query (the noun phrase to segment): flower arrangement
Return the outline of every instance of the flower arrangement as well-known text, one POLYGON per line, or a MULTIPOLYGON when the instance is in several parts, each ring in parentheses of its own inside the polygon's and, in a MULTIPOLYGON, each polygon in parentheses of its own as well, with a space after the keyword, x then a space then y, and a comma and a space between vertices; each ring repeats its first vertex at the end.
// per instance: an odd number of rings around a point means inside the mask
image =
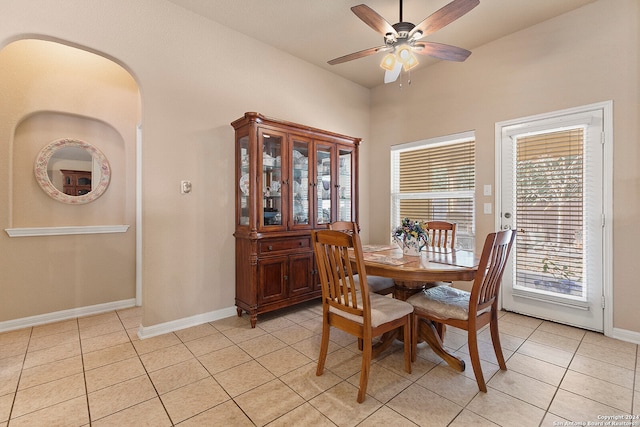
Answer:
POLYGON ((400 245, 406 254, 408 252, 405 248, 412 248, 412 250, 416 255, 429 243, 429 236, 426 227, 426 222, 422 221, 413 221, 405 217, 402 221, 401 225, 395 228, 392 233, 394 241, 400 245))

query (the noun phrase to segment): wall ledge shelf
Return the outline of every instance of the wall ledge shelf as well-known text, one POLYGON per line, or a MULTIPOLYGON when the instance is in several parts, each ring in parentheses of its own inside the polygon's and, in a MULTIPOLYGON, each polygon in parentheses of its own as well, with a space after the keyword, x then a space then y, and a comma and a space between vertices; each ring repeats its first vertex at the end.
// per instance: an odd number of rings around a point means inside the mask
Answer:
POLYGON ((120 233, 126 232, 130 226, 128 225, 100 225, 98 226, 75 226, 53 227, 39 227, 17 228, 11 228, 5 229, 6 233, 11 237, 28 237, 43 236, 66 235, 89 234, 120 233))

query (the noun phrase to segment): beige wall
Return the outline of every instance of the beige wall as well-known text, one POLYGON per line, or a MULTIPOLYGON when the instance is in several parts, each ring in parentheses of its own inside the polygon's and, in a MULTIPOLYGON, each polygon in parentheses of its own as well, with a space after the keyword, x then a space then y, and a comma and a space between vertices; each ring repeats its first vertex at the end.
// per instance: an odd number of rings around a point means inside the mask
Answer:
MULTIPOLYGON (((494 185, 495 165, 495 126, 497 122, 609 100, 614 101, 613 242, 613 265, 614 327, 640 333, 637 311, 640 289, 637 285, 635 255, 640 237, 640 228, 637 224, 640 213, 639 87, 639 3, 634 0, 601 0, 584 7, 476 49, 465 63, 441 63, 413 74, 412 85, 401 90, 395 85, 380 86, 372 90, 370 171, 377 171, 369 176, 371 188, 379 189, 371 200, 389 200, 389 149, 390 145, 472 130, 476 131, 476 189, 477 235, 482 236, 494 230, 494 215, 482 215, 484 202, 494 202, 494 198, 482 195, 483 184, 494 185)), ((388 210, 371 210, 371 241, 385 241, 390 219, 388 210)), ((481 245, 484 239, 477 239, 477 245, 481 245)))
MULTIPOLYGON (((3 2, 0 18, 0 48, 26 36, 60 40, 112 58, 131 72, 140 88, 142 117, 142 265, 144 325, 151 326, 234 306, 234 255, 233 224, 234 196, 233 131, 230 122, 251 111, 340 133, 368 139, 369 91, 334 75, 161 0, 112 1, 90 0, 69 0, 64 5, 44 0, 9 0, 3 2), (180 180, 192 180, 194 191, 189 195, 180 195, 180 180)), ((58 268, 48 278, 25 269, 34 262, 30 259, 36 250, 38 260, 49 259, 49 263, 60 262, 56 253, 61 238, 85 242, 78 237, 9 239, 3 231, 0 241, 1 254, 13 252, 10 260, 0 262, 2 290, 11 288, 11 307, 0 306, 0 321, 87 305, 88 298, 69 297, 54 303, 38 295, 45 286, 52 292, 62 286, 52 278, 63 273, 58 268)), ((12 132, 5 124, 19 121, 13 112, 0 110, 0 229, 10 227, 8 192, 11 178, 8 139, 12 132)), ((73 267, 80 270, 83 283, 73 279, 75 287, 86 293, 87 271, 81 264, 73 267)), ((103 238, 116 259, 125 254, 129 261, 135 260, 132 253, 122 254, 111 242, 112 236, 103 238)), ((79 246, 66 255, 78 264, 87 248, 79 246)), ((367 174, 368 148, 366 142, 362 146, 362 173, 367 174)), ((361 204, 368 206, 368 185, 363 182, 361 204)), ((361 216, 364 227, 369 223, 366 208, 361 216)), ((127 191, 135 188, 133 182, 126 182, 127 191)), ((132 297, 111 295, 112 300, 132 297)))

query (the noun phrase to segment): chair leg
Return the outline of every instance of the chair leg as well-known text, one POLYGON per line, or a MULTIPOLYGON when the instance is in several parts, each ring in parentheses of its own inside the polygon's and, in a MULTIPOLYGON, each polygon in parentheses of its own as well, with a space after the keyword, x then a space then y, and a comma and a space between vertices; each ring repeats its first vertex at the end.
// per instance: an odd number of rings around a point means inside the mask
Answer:
POLYGON ((359 392, 358 390, 357 402, 361 403, 365 400, 369 374, 372 356, 372 340, 370 335, 369 337, 365 337, 363 344, 362 361, 362 367, 360 377, 359 392))
POLYGON ((407 315, 405 325, 401 328, 403 329, 404 343, 404 351, 405 371, 410 374, 411 372, 412 351, 413 343, 411 329, 411 322, 412 320, 411 315, 407 315))
POLYGON ((318 360, 316 375, 319 376, 323 374, 324 367, 328 351, 328 347, 330 334, 330 326, 328 320, 323 315, 323 324, 321 341, 320 352, 318 360))
POLYGON ((469 329, 468 334, 468 343, 470 355, 471 360, 473 369, 479 389, 483 392, 487 393, 487 390, 481 366, 478 348, 477 334, 476 330, 469 329))
POLYGON ((498 325, 497 315, 495 315, 495 320, 492 313, 492 319, 490 323, 490 329, 493 346, 494 350, 500 369, 506 371, 507 369, 502 350, 500 340, 499 334, 498 325))
POLYGON ((441 340, 444 342, 446 329, 446 325, 443 323, 434 322, 434 325, 438 334, 439 335, 441 340))
POLYGON ((415 313, 411 313, 411 320, 412 324, 411 327, 411 361, 414 362, 417 360, 417 345, 419 334, 419 317, 415 313))

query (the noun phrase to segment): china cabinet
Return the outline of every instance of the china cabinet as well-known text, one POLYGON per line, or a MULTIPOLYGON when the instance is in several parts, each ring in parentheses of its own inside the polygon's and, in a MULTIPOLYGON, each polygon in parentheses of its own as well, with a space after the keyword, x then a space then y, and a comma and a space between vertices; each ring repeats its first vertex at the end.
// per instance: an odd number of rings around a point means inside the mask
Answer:
POLYGON ((327 228, 332 221, 358 221, 358 147, 360 139, 266 117, 257 113, 249 112, 231 124, 235 130, 235 182, 236 300, 238 315, 245 311, 250 314, 252 328, 257 323, 257 315, 319 297, 321 293, 310 236, 310 229, 327 228))
POLYGON ((60 170, 63 181, 63 192, 68 195, 77 196, 85 195, 91 191, 91 171, 64 170, 60 170))

